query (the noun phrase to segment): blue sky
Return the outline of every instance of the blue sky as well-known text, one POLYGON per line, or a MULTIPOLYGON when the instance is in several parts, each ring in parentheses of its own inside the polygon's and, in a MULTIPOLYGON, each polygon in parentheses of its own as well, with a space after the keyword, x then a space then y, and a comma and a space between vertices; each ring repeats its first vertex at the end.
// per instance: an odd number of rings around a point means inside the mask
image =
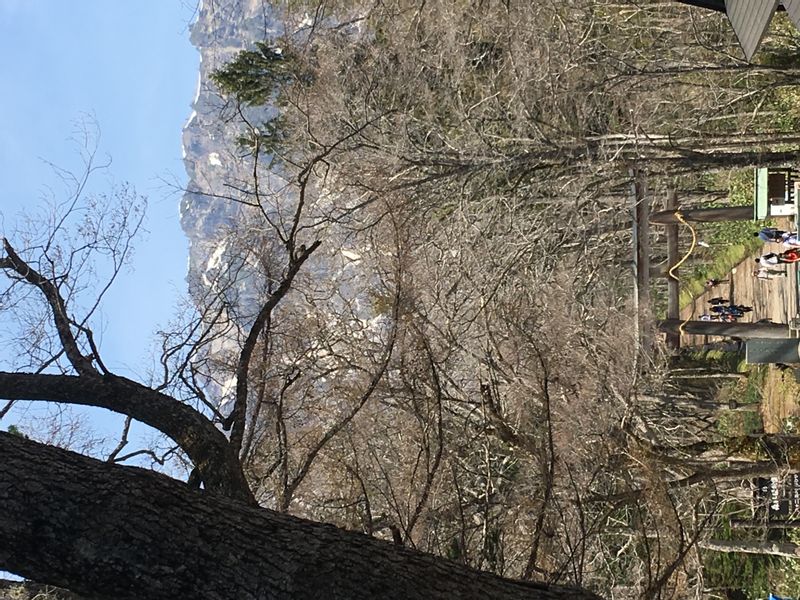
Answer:
MULTIPOLYGON (((111 369, 134 378, 144 378, 152 361, 149 357, 154 331, 167 323, 179 294, 183 293, 188 247, 178 221, 179 196, 165 181, 185 183, 185 174, 181 160, 181 129, 190 113, 197 80, 199 55, 189 42, 189 27, 196 6, 192 0, 0 0, 0 215, 0 235, 10 236, 19 211, 35 208, 50 188, 57 198, 63 189, 47 161, 67 169, 78 169, 80 164, 71 137, 77 120, 91 113, 101 131, 100 154, 110 156, 113 162, 108 172, 115 182, 128 182, 150 200, 146 226, 150 233, 137 243, 132 273, 126 273, 105 300, 102 318, 102 352, 111 369)), ((94 184, 97 191, 109 185, 105 175, 94 184)))

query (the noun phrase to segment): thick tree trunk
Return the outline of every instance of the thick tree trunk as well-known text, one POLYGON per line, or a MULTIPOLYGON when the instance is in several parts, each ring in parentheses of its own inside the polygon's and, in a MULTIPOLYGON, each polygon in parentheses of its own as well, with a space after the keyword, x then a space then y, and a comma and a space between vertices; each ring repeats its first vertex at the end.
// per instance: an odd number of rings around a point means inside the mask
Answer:
POLYGON ((681 331, 687 334, 737 337, 742 339, 761 338, 781 339, 790 337, 788 326, 784 324, 768 323, 731 323, 708 321, 683 321, 679 319, 666 319, 658 322, 659 329, 664 332, 673 333, 681 331))
MULTIPOLYGON (((754 214, 754 210, 752 206, 733 206, 729 207, 708 208, 696 209, 678 209, 686 222, 705 222, 728 221, 753 220, 754 214)), ((680 223, 675 213, 675 209, 652 213, 650 216, 650 223, 671 224, 680 223)))
POLYGON ((507 580, 438 558, 327 525, 297 519, 209 493, 200 493, 168 478, 137 468, 113 465, 0 432, 0 567, 40 582, 56 585, 90 597, 122 599, 174 600, 180 598, 240 600, 255 599, 394 599, 595 600, 599 597, 582 590, 507 580))
POLYGON ((196 467, 206 488, 238 499, 254 502, 236 454, 230 446, 226 437, 203 415, 188 405, 126 378, 110 375, 94 377, 0 372, 0 399, 60 402, 105 408, 131 417, 155 428, 173 439, 187 455, 196 467))

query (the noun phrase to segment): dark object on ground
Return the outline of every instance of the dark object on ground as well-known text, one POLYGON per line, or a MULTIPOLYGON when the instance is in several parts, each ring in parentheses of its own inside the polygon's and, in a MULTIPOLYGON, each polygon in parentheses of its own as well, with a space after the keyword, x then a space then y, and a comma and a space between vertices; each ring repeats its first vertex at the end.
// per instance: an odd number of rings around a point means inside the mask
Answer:
POLYGON ((741 305, 732 305, 728 306, 722 305, 713 305, 709 310, 713 313, 723 316, 732 316, 738 318, 742 317, 747 312, 752 312, 752 307, 741 305))
POLYGON ((726 279, 720 279, 712 278, 707 280, 705 284, 707 288, 712 288, 722 283, 726 283, 730 280, 726 279))

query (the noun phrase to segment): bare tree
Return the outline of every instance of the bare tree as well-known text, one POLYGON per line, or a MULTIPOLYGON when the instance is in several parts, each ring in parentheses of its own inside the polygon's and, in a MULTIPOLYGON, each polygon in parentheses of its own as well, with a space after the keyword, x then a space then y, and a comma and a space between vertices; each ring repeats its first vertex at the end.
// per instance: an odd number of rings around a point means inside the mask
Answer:
MULTIPOLYGON (((234 407, 230 440, 214 424, 222 417, 221 404, 204 397, 211 388, 190 357, 210 339, 220 339, 214 327, 226 323, 225 311, 243 310, 217 293, 219 310, 208 310, 187 329, 177 332, 189 347, 177 352, 175 337, 165 339, 164 380, 157 389, 114 374, 106 367, 87 316, 76 316, 71 304, 74 254, 51 254, 61 232, 61 218, 56 229, 45 233, 48 243, 18 249, 6 239, 0 264, 13 293, 33 292, 49 311, 45 346, 51 352, 34 372, 0 372, 0 395, 9 400, 63 402, 107 408, 154 427, 172 439, 195 468, 189 483, 201 483, 202 491, 154 473, 93 459, 1 432, 0 500, 5 510, 0 521, 0 566, 23 576, 92 597, 173 597, 177 589, 196 597, 291 598, 318 597, 320 593, 344 597, 423 597, 596 598, 591 592, 560 586, 509 581, 428 555, 316 523, 258 508, 240 461, 248 416, 258 398, 257 370, 252 359, 265 336, 272 346, 274 311, 290 289, 298 292, 297 273, 319 243, 293 246, 303 223, 289 220, 285 249, 286 267, 277 278, 268 280, 266 293, 242 342, 249 355, 234 361, 234 373, 256 383, 245 398, 237 380, 234 407), (184 383, 185 401, 166 392, 184 383), (346 570, 340 567, 343 556, 350 562, 346 570)), ((328 393, 351 386, 354 393, 335 404, 332 419, 319 415, 311 430, 292 432, 301 439, 283 448, 298 458, 287 459, 279 508, 284 509, 322 455, 354 422, 378 388, 392 360, 403 303, 403 256, 393 255, 386 262, 399 267, 381 272, 388 314, 371 345, 383 349, 372 370, 357 364, 333 371, 343 378, 328 393)), ((426 469, 427 489, 415 503, 425 505, 440 458, 432 458, 426 469)), ((414 509, 406 526, 410 534, 421 510, 414 509)), ((283 382, 283 393, 298 382, 291 376, 283 382)), ((124 232, 96 239, 126 239, 124 232)), ((68 208, 67 218, 81 206, 77 201, 68 208)), ((303 215, 296 202, 291 213, 303 215)), ((273 421, 286 427, 289 419, 273 421)), ((230 330, 240 332, 240 322, 230 330)))
MULTIPOLYGON (((153 522, 148 548, 171 568, 169 579, 210 596, 261 594, 261 580, 279 587, 286 570, 301 569, 309 584, 293 578, 280 593, 310 596, 329 586, 346 595, 437 596, 427 585, 450 585, 441 595, 503 594, 461 587, 465 571, 412 551, 429 551, 468 566, 537 582, 511 585, 509 596, 558 597, 564 584, 651 598, 685 594, 703 585, 697 548, 738 481, 782 466, 779 453, 766 460, 737 457, 709 433, 715 411, 693 406, 694 398, 663 392, 664 360, 640 352, 632 321, 630 280, 619 265, 628 258, 627 191, 632 165, 658 179, 795 158, 797 139, 770 124, 781 100, 774 90, 793 82, 792 70, 745 66, 711 47, 732 48, 733 38, 720 27, 663 2, 645 6, 617 2, 519 3, 386 2, 345 6, 317 1, 310 26, 302 7, 286 16, 302 26, 265 93, 226 97, 229 117, 241 125, 240 172, 191 192, 236 205, 240 219, 212 250, 213 265, 196 284, 197 315, 165 337, 160 383, 155 390, 115 376, 103 368, 86 319, 72 317, 61 271, 41 269, 36 248, 18 249, 9 241, 1 265, 18 290, 33 290, 44 300, 54 327, 36 368, 53 357, 70 374, 10 373, 0 376, 0 390, 6 397, 94 403, 152 424, 173 439, 192 464, 206 493, 191 492, 151 475, 103 467, 5 437, 9 454, 92 474, 91 485, 133 504, 142 488, 166 508, 153 522), (201 557, 215 564, 201 579, 185 568, 186 547, 208 549, 196 531, 177 528, 188 518, 201 520, 216 544, 241 564, 221 568, 217 553, 201 557), (391 541, 402 549, 243 505, 254 502, 391 541), (247 105, 273 95, 281 104, 281 123, 257 124, 247 105), (435 581, 414 566, 385 571, 394 555, 449 570, 435 581), (345 576, 332 566, 343 557, 349 561, 345 576)), ((6 526, 8 539, 23 539, 30 554, 2 557, 8 565, 77 590, 133 595, 129 578, 146 573, 149 597, 171 594, 159 570, 129 555, 98 579, 84 579, 92 561, 48 572, 33 547, 37 536, 6 526)), ((74 496, 60 527, 99 510, 90 496, 63 479, 54 504, 24 505, 24 494, 12 496, 18 521, 43 520, 74 496)), ((81 532, 96 555, 113 552, 89 532, 81 532)), ((145 514, 152 501, 126 508, 129 515, 145 514)), ((32 470, 21 460, 5 481, 32 470)), ((274 62, 282 59, 265 44, 260 53, 274 62)), ((38 484, 57 477, 51 470, 41 470, 38 484)))

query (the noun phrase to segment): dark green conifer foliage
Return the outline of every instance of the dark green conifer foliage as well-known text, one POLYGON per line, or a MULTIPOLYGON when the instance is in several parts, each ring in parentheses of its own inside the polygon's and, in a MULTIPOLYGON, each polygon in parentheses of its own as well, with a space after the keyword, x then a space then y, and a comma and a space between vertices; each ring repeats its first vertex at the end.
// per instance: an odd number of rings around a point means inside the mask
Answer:
POLYGON ((250 105, 262 105, 267 103, 275 92, 280 84, 290 82, 294 77, 293 72, 294 64, 291 55, 287 55, 277 48, 271 46, 265 42, 256 42, 256 50, 241 51, 234 60, 212 74, 212 78, 222 91, 234 95, 240 102, 250 105))

